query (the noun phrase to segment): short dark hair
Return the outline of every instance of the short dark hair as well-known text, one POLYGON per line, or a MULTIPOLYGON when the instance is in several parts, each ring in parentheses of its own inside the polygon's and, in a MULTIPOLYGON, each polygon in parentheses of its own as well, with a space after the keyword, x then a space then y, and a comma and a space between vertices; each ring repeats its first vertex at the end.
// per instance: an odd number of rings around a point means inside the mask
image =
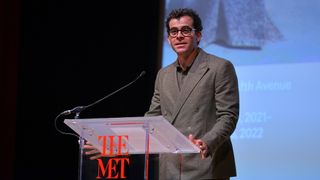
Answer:
POLYGON ((203 28, 202 25, 201 19, 197 13, 197 12, 192 9, 188 8, 179 8, 177 9, 173 9, 168 16, 166 20, 166 24, 167 32, 169 33, 170 28, 169 26, 169 22, 173 19, 178 19, 182 17, 183 16, 188 16, 192 18, 193 20, 193 28, 197 31, 202 31, 203 28))

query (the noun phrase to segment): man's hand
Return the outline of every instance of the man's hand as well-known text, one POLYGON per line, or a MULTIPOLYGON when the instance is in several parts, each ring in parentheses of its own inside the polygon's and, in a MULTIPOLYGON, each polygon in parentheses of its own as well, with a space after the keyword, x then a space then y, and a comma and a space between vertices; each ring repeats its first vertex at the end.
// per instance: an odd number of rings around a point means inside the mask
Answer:
POLYGON ((102 157, 102 155, 100 151, 93 146, 90 142, 86 142, 84 146, 85 154, 86 155, 90 156, 89 160, 90 158, 90 160, 94 160, 102 157))
POLYGON ((200 151, 201 159, 206 159, 204 158, 208 157, 209 153, 208 147, 206 143, 200 139, 194 139, 194 138, 192 134, 189 135, 189 140, 198 147, 199 147, 200 151))

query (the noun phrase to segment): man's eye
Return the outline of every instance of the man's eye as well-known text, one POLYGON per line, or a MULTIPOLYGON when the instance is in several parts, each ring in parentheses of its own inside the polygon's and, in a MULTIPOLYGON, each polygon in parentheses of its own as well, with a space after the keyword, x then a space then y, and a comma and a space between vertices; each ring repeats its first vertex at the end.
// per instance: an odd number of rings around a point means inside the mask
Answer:
POLYGON ((183 29, 182 32, 185 33, 189 33, 191 31, 188 29, 183 29))
POLYGON ((187 33, 191 32, 192 29, 191 29, 187 27, 186 27, 181 30, 185 33, 187 33))
POLYGON ((172 30, 170 30, 170 33, 177 33, 179 31, 175 29, 172 30))

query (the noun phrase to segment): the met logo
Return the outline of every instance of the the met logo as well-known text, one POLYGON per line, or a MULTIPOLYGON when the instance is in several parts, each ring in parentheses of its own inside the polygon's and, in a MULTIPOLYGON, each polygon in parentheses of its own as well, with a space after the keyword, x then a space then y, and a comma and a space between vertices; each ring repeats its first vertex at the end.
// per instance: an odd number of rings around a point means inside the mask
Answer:
POLYGON ((117 178, 125 179, 125 166, 130 164, 130 161, 128 157, 129 153, 128 149, 127 148, 127 143, 129 139, 128 135, 123 135, 119 136, 98 136, 98 140, 102 143, 102 150, 101 155, 104 157, 110 157, 105 165, 101 158, 97 159, 98 163, 98 173, 96 179, 119 179, 117 178))

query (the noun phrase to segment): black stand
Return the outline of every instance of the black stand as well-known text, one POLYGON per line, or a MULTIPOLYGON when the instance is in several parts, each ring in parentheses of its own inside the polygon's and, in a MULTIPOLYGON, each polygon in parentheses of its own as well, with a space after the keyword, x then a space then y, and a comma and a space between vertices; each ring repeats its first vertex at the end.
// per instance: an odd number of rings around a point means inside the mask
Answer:
MULTIPOLYGON (((82 174, 83 158, 84 152, 83 148, 84 146, 85 140, 82 136, 82 134, 80 134, 79 137, 79 158, 78 173, 78 180, 82 180, 82 174)), ((75 116, 75 119, 79 119, 80 113, 81 112, 77 112, 75 116)))

